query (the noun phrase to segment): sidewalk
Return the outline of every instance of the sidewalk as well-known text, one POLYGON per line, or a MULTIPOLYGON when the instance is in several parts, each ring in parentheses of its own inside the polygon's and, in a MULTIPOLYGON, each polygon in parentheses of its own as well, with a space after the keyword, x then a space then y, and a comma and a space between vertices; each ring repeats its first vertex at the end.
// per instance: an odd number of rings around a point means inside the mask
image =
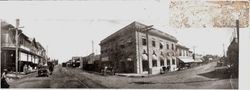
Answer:
POLYGON ((24 72, 18 73, 17 76, 15 72, 11 73, 9 73, 5 76, 7 76, 7 81, 10 82, 20 79, 31 76, 37 73, 34 73, 38 71, 34 70, 26 74, 22 73, 24 72))

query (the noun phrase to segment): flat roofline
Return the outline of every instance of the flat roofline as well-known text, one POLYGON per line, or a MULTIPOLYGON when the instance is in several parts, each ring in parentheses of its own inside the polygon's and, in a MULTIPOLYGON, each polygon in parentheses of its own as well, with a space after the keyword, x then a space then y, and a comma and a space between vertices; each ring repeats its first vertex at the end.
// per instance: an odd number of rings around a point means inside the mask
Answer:
MULTIPOLYGON (((114 37, 117 36, 118 33, 124 30, 125 30, 125 28, 129 27, 133 27, 137 29, 135 30, 138 30, 146 27, 147 25, 141 23, 136 21, 133 22, 119 30, 105 38, 106 39, 100 40, 102 41, 98 44, 101 45, 104 43, 105 43, 114 37)), ((154 30, 149 31, 149 33, 150 35, 162 37, 169 40, 176 42, 178 42, 178 40, 176 39, 177 38, 169 34, 154 28, 151 28, 154 30)))

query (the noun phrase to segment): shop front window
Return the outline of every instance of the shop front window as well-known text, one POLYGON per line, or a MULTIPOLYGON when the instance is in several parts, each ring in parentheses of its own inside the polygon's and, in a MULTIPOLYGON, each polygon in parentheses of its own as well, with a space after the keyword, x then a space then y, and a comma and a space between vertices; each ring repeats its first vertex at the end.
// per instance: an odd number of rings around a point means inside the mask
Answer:
POLYGON ((157 65, 157 60, 152 60, 153 67, 156 67, 157 65))
POLYGON ((172 64, 175 65, 175 59, 172 59, 172 64))
POLYGON ((160 61, 160 65, 163 66, 164 66, 164 60, 162 58, 160 61))
POLYGON ((170 65, 170 60, 168 58, 167 63, 167 65, 170 65))

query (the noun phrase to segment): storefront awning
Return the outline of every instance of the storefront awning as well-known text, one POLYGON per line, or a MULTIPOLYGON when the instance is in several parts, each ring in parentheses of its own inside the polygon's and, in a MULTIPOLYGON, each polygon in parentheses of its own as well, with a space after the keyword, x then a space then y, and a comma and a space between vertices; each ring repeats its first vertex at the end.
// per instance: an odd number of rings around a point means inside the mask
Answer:
POLYGON ((154 60, 158 60, 156 55, 152 55, 152 59, 154 60))
POLYGON ((194 60, 194 62, 202 62, 202 60, 200 59, 196 59, 198 60, 194 60))
POLYGON ((142 60, 147 60, 148 58, 148 57, 146 54, 142 54, 142 60))
POLYGON ((185 63, 189 63, 194 62, 194 59, 190 58, 177 58, 180 60, 185 63))
POLYGON ((164 42, 160 42, 160 44, 164 46, 164 42))

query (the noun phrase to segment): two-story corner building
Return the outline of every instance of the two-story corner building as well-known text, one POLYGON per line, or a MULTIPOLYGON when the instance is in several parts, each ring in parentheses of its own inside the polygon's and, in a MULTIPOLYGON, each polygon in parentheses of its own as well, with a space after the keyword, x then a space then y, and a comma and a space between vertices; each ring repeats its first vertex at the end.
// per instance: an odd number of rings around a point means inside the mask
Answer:
POLYGON ((131 73, 144 74, 142 73, 156 74, 160 73, 160 69, 165 66, 165 68, 169 66, 171 71, 173 71, 177 70, 176 60, 177 60, 176 50, 176 45, 178 41, 174 36, 168 34, 153 28, 149 31, 148 32, 148 40, 146 37, 146 33, 141 30, 148 26, 138 22, 134 22, 112 34, 106 38, 102 40, 100 44, 101 48, 101 60, 103 65, 101 66, 109 66, 115 68, 115 71, 121 73, 131 73), (149 48, 149 52, 147 52, 147 44, 149 48))
MULTIPOLYGON (((33 38, 30 38, 23 33, 22 34, 21 30, 18 30, 18 54, 17 52, 18 58, 18 71, 21 72, 23 71, 24 64, 25 65, 29 66, 34 69, 37 65, 45 60, 45 50, 40 43, 36 42, 37 41, 33 38)), ((2 49, 1 58, 1 69, 3 69, 5 68, 11 71, 16 71, 16 51, 15 53, 16 47, 15 32, 14 28, 15 28, 13 25, 9 24, 6 22, 1 22, 1 51, 2 49)))
POLYGON ((192 57, 193 54, 192 51, 190 51, 188 47, 178 44, 176 46, 176 50, 179 58, 180 57, 192 57))

